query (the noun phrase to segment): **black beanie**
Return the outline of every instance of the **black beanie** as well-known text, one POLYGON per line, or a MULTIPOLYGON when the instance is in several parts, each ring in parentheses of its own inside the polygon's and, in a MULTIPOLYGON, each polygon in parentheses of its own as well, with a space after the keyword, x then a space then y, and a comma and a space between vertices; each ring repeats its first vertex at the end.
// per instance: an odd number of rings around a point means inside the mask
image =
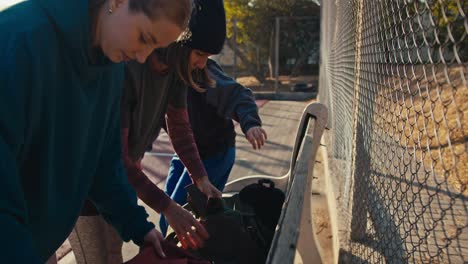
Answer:
POLYGON ((223 47, 226 36, 226 20, 223 0, 194 0, 194 12, 191 17, 189 28, 191 32, 191 37, 186 42, 189 47, 193 49, 197 49, 210 54, 219 54, 223 47))

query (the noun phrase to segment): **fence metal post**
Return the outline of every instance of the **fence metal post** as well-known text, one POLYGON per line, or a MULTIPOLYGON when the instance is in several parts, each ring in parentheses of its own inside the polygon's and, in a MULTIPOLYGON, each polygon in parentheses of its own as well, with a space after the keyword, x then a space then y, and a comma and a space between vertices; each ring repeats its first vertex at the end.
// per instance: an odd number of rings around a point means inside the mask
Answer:
POLYGON ((356 46, 355 59, 354 80, 353 117, 353 134, 351 170, 351 179, 354 185, 351 228, 351 238, 355 240, 365 239, 367 227, 367 215, 368 207, 367 200, 358 200, 358 196, 363 194, 358 191, 360 187, 362 187, 368 179, 364 179, 364 177, 369 177, 369 174, 358 175, 357 171, 358 169, 356 164, 357 160, 357 144, 359 141, 359 136, 362 131, 358 130, 359 126, 359 121, 358 117, 359 109, 360 86, 361 62, 362 34, 363 14, 363 0, 358 0, 356 3, 357 11, 358 15, 357 15, 355 39, 356 46))
POLYGON ((256 60, 257 68, 257 72, 260 72, 260 50, 259 46, 256 46, 256 60))
POLYGON ((236 79, 237 77, 237 19, 235 18, 232 19, 233 27, 233 37, 234 43, 233 48, 234 46, 233 55, 233 78, 236 79))
POLYGON ((280 17, 276 17, 275 19, 276 23, 275 38, 275 83, 274 85, 275 93, 278 93, 279 79, 279 43, 280 23, 280 17))

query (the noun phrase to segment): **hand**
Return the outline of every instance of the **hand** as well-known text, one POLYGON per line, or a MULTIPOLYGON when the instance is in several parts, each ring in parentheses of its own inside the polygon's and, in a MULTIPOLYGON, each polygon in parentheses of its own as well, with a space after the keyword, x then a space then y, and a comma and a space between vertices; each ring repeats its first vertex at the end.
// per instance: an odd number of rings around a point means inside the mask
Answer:
POLYGON ((209 235, 205 228, 187 211, 175 202, 171 201, 171 202, 167 209, 163 213, 167 220, 169 224, 173 229, 177 235, 184 249, 190 248, 195 249, 202 248, 204 240, 208 239, 209 235))
POLYGON ((267 138, 267 136, 266 131, 262 128, 258 126, 257 126, 249 129, 245 134, 247 139, 251 144, 254 149, 260 149, 264 144, 267 138))
POLYGON ((208 176, 203 176, 203 177, 196 180, 195 183, 199 190, 205 194, 208 198, 213 197, 217 198, 221 198, 222 194, 216 187, 212 185, 208 178, 208 176))
POLYGON ((166 256, 163 251, 161 246, 161 242, 164 239, 162 235, 158 230, 154 229, 152 229, 145 235, 144 240, 152 244, 157 254, 162 257, 165 258, 166 256))

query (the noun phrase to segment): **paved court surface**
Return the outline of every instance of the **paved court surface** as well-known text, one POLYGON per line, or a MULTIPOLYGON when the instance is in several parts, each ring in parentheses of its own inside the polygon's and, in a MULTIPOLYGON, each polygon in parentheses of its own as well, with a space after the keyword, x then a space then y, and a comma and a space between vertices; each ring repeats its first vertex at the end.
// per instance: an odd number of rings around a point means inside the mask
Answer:
MULTIPOLYGON (((245 138, 239 126, 236 126, 237 138, 237 150, 236 161, 229 180, 250 175, 262 174, 274 176, 281 176, 288 172, 291 152, 294 142, 297 127, 303 110, 308 102, 280 101, 268 101, 260 100, 256 102, 260 108, 260 114, 263 121, 263 126, 269 136, 266 145, 260 150, 253 150, 250 144, 245 138)), ((157 184, 160 188, 164 187, 168 169, 168 165, 173 153, 167 134, 162 133, 159 138, 153 145, 153 150, 145 155, 142 165, 145 171, 152 181, 157 184)), ((138 249, 133 243, 126 243, 123 248, 124 260, 128 260, 136 254, 138 249)), ((159 222, 159 215, 150 208, 141 203, 146 207, 149 214, 149 220, 155 223, 159 222)), ((75 263, 73 254, 68 254, 58 263, 63 264, 70 264, 75 263)))

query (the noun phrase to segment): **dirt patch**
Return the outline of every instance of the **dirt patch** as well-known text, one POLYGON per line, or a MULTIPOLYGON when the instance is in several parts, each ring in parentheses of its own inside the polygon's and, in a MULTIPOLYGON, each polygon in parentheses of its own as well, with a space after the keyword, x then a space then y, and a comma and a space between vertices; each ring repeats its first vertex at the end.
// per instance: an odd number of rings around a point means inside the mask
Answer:
POLYGON ((388 79, 389 87, 383 87, 376 97, 376 107, 373 115, 375 123, 381 130, 393 138, 397 144, 406 149, 409 155, 418 162, 423 170, 433 173, 443 180, 448 182, 457 191, 468 197, 468 175, 467 171, 468 157, 467 151, 468 133, 468 88, 466 83, 468 67, 453 67, 446 69, 426 68, 422 67, 415 67, 413 77, 405 79, 401 78, 388 79))

